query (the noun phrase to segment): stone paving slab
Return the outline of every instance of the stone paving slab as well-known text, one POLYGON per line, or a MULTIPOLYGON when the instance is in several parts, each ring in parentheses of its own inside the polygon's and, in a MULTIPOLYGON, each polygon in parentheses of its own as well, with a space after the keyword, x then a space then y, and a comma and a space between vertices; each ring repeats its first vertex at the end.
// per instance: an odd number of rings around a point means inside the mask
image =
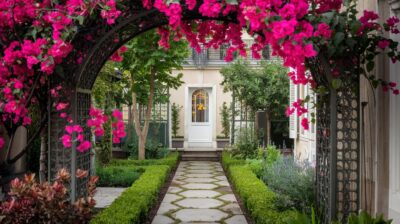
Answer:
POLYGON ((234 195, 220 164, 219 162, 199 161, 182 161, 179 165, 176 173, 165 197, 164 198, 156 215, 151 224, 158 224, 177 223, 188 224, 192 223, 201 224, 219 224, 223 223, 228 224, 247 224, 245 217, 234 195))
POLYGON ((113 201, 121 195, 123 191, 125 191, 126 188, 111 187, 97 187, 96 189, 96 193, 94 197, 94 198, 96 201, 95 209, 96 208, 105 208, 112 204, 113 201))

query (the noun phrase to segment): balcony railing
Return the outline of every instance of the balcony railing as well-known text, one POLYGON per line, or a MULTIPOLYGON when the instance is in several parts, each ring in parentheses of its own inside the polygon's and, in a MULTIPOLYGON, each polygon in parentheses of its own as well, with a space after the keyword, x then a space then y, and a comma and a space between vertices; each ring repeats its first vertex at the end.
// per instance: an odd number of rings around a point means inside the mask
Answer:
MULTIPOLYGON (((229 63, 225 61, 226 53, 227 46, 224 45, 217 49, 211 48, 208 49, 202 48, 199 54, 195 49, 191 49, 191 53, 187 60, 187 64, 184 66, 192 67, 196 67, 200 69, 203 69, 207 67, 216 67, 223 66, 229 63)), ((268 60, 275 60, 276 58, 271 56, 270 48, 268 46, 263 49, 262 54, 263 59, 268 60)), ((247 60, 252 64, 256 65, 258 60, 253 58, 249 49, 247 53, 247 58, 244 59, 247 60)), ((236 55, 234 55, 234 58, 239 57, 236 55)), ((248 46, 252 46, 249 43, 248 46)))

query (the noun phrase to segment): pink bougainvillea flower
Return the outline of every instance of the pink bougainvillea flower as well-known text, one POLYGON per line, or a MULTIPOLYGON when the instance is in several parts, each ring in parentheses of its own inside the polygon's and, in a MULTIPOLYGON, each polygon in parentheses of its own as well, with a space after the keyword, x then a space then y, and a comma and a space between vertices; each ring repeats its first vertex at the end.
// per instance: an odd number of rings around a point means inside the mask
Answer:
POLYGON ((63 110, 67 108, 69 104, 67 103, 63 103, 61 102, 56 105, 56 110, 59 111, 63 110))
POLYGON ((66 134, 64 134, 61 139, 62 143, 65 148, 70 148, 72 145, 72 137, 70 135, 66 134))
POLYGON ((83 153, 84 152, 90 149, 91 145, 92 144, 88 141, 83 141, 78 147, 77 145, 77 149, 78 151, 83 153))
POLYGON ((389 46, 391 42, 387 40, 380 40, 377 45, 380 49, 384 50, 385 49, 389 46))
POLYGON ((112 116, 117 119, 122 119, 123 117, 122 112, 120 110, 116 109, 114 109, 112 113, 112 116))
POLYGON ((287 117, 289 117, 295 112, 295 108, 287 107, 285 113, 287 117))
POLYGON ((321 36, 327 39, 331 38, 332 32, 330 29, 329 25, 325 23, 322 23, 318 24, 318 26, 316 32, 315 30, 314 36, 321 36))
POLYGON ((304 129, 305 130, 309 130, 309 122, 307 118, 303 118, 301 121, 301 125, 304 129))

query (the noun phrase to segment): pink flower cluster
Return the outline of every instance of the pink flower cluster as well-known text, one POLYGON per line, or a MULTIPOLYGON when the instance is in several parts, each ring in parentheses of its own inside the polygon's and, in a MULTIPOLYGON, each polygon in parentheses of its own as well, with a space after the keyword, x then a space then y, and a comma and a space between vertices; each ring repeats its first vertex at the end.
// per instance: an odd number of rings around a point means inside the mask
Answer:
POLYGON ((104 136, 104 129, 103 125, 108 121, 108 118, 101 109, 96 109, 98 108, 91 107, 89 113, 89 114, 91 117, 87 122, 87 126, 94 129, 94 134, 99 137, 104 136))
POLYGON ((122 54, 126 52, 129 49, 125 46, 123 46, 117 50, 110 58, 111 61, 117 62, 121 62, 123 61, 123 57, 122 54))
MULTIPOLYGON (((38 102, 35 97, 30 97, 30 92, 34 89, 38 88, 42 85, 46 84, 48 76, 54 73, 56 66, 62 62, 73 50, 73 46, 70 42, 73 36, 77 31, 77 26, 83 24, 83 19, 89 16, 90 12, 100 11, 100 16, 106 19, 108 24, 112 24, 121 13, 117 8, 115 0, 95 0, 91 1, 77 0, 69 0, 57 2, 46 0, 42 1, 34 0, 14 0, 12 1, 0 1, 0 38, 2 54, 0 54, 0 95, 0 110, 2 113, 2 121, 10 120, 16 125, 29 125, 31 122, 28 113, 27 105, 38 102), (33 82, 38 78, 39 83, 33 82)), ((56 109, 59 111, 65 109, 63 104, 58 104, 56 109)), ((84 149, 88 145, 85 141, 79 149, 84 149)), ((62 112, 60 116, 68 119, 66 113, 62 112)), ((0 141, 5 142, 1 137, 0 141)))
POLYGON ((80 152, 84 152, 90 149, 91 145, 92 144, 88 141, 84 139, 83 128, 79 125, 69 125, 65 127, 66 134, 63 135, 61 139, 62 143, 65 148, 71 148, 74 141, 78 143, 80 144, 75 148, 80 152), (76 136, 74 139, 74 135, 76 136))
POLYGON ((123 121, 123 117, 122 112, 117 109, 115 109, 112 114, 112 117, 113 115, 115 121, 112 122, 112 126, 113 130, 112 129, 113 137, 113 143, 120 143, 122 138, 124 138, 126 135, 124 122, 123 121))

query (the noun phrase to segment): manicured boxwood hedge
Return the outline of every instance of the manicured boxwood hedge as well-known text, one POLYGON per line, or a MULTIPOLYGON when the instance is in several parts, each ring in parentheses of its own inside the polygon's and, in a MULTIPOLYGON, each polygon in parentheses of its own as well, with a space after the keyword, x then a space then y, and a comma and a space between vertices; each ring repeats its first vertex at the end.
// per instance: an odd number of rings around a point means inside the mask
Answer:
POLYGON ((274 201, 276 198, 276 194, 265 185, 251 170, 248 166, 244 166, 245 161, 235 160, 230 157, 229 153, 224 153, 222 160, 224 168, 228 171, 228 176, 251 216, 257 224, 287 224, 291 218, 295 216, 297 212, 289 210, 287 211, 278 211, 274 205, 274 201))
POLYGON ((99 181, 97 185, 97 186, 102 187, 128 187, 132 185, 140 176, 144 171, 144 168, 140 167, 128 166, 127 167, 121 166, 110 166, 100 167, 100 166, 96 168, 96 175, 99 176, 99 181))
POLYGON ((116 199, 109 207, 103 210, 92 219, 90 223, 93 224, 109 224, 114 223, 123 224, 142 223, 146 218, 148 212, 157 199, 158 193, 168 177, 171 168, 166 165, 156 165, 144 167, 145 171, 138 180, 134 182, 132 186, 123 192, 121 196, 116 199))
POLYGON ((158 165, 166 165, 172 168, 176 168, 177 162, 179 158, 179 153, 177 152, 170 152, 165 158, 161 159, 155 159, 141 160, 137 160, 123 159, 125 160, 119 159, 115 159, 111 161, 109 165, 112 166, 139 166, 158 165))

